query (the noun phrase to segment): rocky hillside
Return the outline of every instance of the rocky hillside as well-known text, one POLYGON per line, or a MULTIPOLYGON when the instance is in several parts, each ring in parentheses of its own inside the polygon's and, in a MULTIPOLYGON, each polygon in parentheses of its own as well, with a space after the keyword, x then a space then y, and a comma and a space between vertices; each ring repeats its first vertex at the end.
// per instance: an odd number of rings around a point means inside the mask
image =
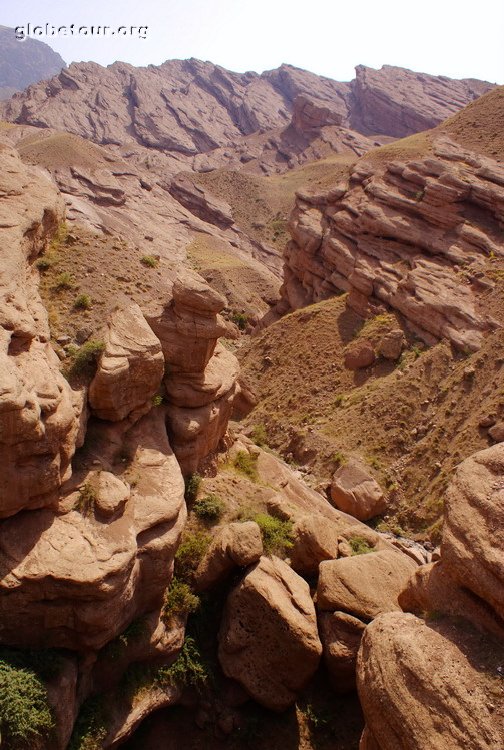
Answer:
POLYGON ((237 75, 192 59, 153 67, 78 65, 8 101, 0 128, 0 445, 3 462, 0 489, 0 726, 5 750, 180 750, 273 750, 500 750, 504 733, 503 660, 504 304, 504 190, 501 88, 476 98, 488 84, 449 81, 394 68, 358 69, 356 81, 344 85, 285 66, 270 73, 237 75), (435 129, 392 142, 392 138, 433 124, 435 129))
POLYGON ((14 29, 0 25, 0 99, 7 99, 17 91, 21 91, 31 84, 51 78, 59 73, 65 66, 64 60, 46 44, 30 38, 21 41, 16 39, 14 29))

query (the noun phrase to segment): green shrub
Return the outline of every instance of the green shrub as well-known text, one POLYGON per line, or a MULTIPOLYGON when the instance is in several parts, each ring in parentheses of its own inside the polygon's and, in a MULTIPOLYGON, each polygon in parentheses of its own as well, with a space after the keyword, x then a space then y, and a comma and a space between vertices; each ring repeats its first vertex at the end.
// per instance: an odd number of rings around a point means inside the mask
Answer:
POLYGON ((64 374, 68 379, 85 378, 92 378, 95 374, 99 356, 105 347, 104 342, 95 340, 89 340, 78 349, 70 353, 70 361, 64 370, 64 374))
POLYGON ((233 311, 231 315, 231 319, 237 326, 242 331, 246 329, 248 324, 248 317, 245 313, 233 311))
POLYGON ((199 519, 209 521, 217 521, 222 515, 225 509, 225 505, 221 498, 217 495, 212 493, 196 501, 193 507, 193 510, 195 514, 199 519))
POLYGON ((187 583, 177 578, 173 578, 165 593, 162 611, 162 619, 167 624, 172 618, 193 613, 198 609, 200 602, 199 597, 195 595, 187 583))
POLYGON ((250 479, 255 482, 258 480, 257 463, 257 457, 253 457, 247 451, 240 451, 235 458, 233 464, 236 469, 247 476, 250 479))
POLYGON ((155 256, 149 255, 144 255, 140 260, 140 261, 144 266, 148 267, 153 268, 157 267, 159 260, 155 256))
POLYGON ((103 701, 98 695, 87 700, 83 705, 76 721, 70 742, 68 746, 68 750, 102 750, 103 746, 103 741, 107 734, 107 717, 103 701))
POLYGON ((175 571, 176 577, 183 580, 189 579, 198 566, 198 565, 209 546, 211 538, 209 535, 203 532, 192 532, 185 534, 175 556, 175 571))
POLYGON ((1 659, 0 664, 0 726, 2 746, 14 750, 30 750, 38 745, 39 741, 48 737, 54 727, 54 721, 47 699, 47 692, 41 680, 34 671, 14 666, 1 659))
POLYGON ((344 466, 348 461, 344 453, 338 450, 339 451, 336 451, 332 454, 331 459, 337 466, 344 466))
POLYGON ((97 493, 95 488, 89 483, 85 483, 79 490, 79 497, 75 505, 75 509, 79 511, 83 516, 88 517, 94 512, 95 503, 97 499, 97 493))
POLYGON ((252 518, 260 527, 265 554, 274 554, 280 557, 284 557, 293 546, 292 523, 290 520, 284 521, 265 513, 259 513, 252 518))
POLYGON ((185 498, 186 502, 191 503, 195 501, 201 484, 202 478, 198 473, 194 473, 185 478, 185 498))
POLYGON ((357 555, 366 554, 374 551, 374 548, 362 537, 357 536, 349 539, 349 543, 352 550, 352 555, 357 555))
POLYGON ((266 446, 268 443, 268 437, 266 429, 264 424, 258 424, 253 427, 251 434, 251 439, 257 446, 262 447, 266 446))
POLYGON ((52 265, 52 261, 49 259, 45 257, 38 259, 35 264, 36 267, 39 271, 44 272, 48 270, 52 265))
POLYGON ((74 302, 74 308, 80 310, 89 310, 92 306, 92 301, 91 297, 87 294, 80 294, 74 302))
POLYGON ((162 396, 158 394, 154 396, 153 396, 151 400, 152 404, 154 407, 158 407, 162 405, 163 401, 163 396, 162 396))
POLYGON ((203 659, 199 648, 195 640, 188 635, 185 639, 181 652, 173 664, 168 667, 161 667, 158 671, 156 677, 156 682, 160 685, 190 686, 200 689, 208 683, 211 677, 210 669, 203 659))
POLYGON ((73 277, 69 272, 61 272, 56 278, 53 287, 54 290, 58 291, 70 289, 74 286, 74 282, 73 277))

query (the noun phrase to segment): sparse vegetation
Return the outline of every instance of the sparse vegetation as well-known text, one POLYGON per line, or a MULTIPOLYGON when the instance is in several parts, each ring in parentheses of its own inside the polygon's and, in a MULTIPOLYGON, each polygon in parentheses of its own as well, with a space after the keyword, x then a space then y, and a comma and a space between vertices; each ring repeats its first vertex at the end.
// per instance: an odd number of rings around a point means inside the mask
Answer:
POLYGON ((245 313, 241 312, 233 311, 230 318, 237 326, 239 330, 243 331, 247 328, 248 322, 248 317, 245 313))
POLYGON ((0 725, 2 746, 16 750, 27 750, 39 746, 40 741, 48 738, 54 726, 54 721, 47 699, 47 692, 40 678, 33 670, 13 665, 1 658, 0 663, 0 725))
POLYGON ((75 299, 73 307, 77 310, 87 310, 91 309, 92 305, 92 300, 89 294, 81 294, 75 299))
POLYGON ((191 473, 185 480, 185 499, 187 503, 192 503, 196 500, 201 483, 202 479, 198 473, 191 473))
POLYGON ((146 625, 143 617, 138 617, 130 623, 130 625, 118 636, 107 644, 100 653, 100 657, 112 659, 118 659, 129 645, 142 637, 146 631, 146 625))
POLYGON ((211 672, 209 666, 204 660, 195 639, 190 636, 186 636, 181 652, 173 664, 168 667, 161 667, 156 674, 155 681, 162 686, 167 684, 182 687, 190 686, 200 690, 211 680, 211 672))
POLYGON ((374 549, 364 538, 359 536, 356 536, 349 539, 349 543, 352 550, 352 555, 360 555, 369 553, 374 551, 374 549))
POLYGON ((199 597, 195 595, 187 583, 175 577, 174 577, 165 593, 162 611, 162 618, 164 622, 168 624, 174 617, 187 615, 193 613, 198 609, 200 602, 199 597))
POLYGON ((209 546, 211 538, 206 532, 190 532, 185 534, 175 556, 175 573, 176 577, 183 581, 189 580, 209 546))
POLYGON ((244 519, 245 520, 253 520, 259 525, 261 532, 265 554, 274 555, 281 557, 285 557, 293 545, 292 522, 289 520, 284 521, 266 513, 260 513, 244 519))
POLYGON ((151 402, 154 407, 158 407, 162 405, 163 403, 163 396, 157 394, 152 397, 151 402))
POLYGON ((346 456, 342 451, 338 450, 333 453, 331 457, 331 461, 338 467, 344 466, 348 461, 347 457, 346 456))
POLYGON ((193 507, 193 511, 198 518, 205 521, 217 521, 223 514, 225 507, 223 500, 217 495, 211 492, 209 495, 196 501, 193 507))
POLYGON ((53 265, 53 261, 50 259, 46 257, 42 257, 37 260, 35 264, 36 268, 41 272, 44 272, 48 270, 53 265))
POLYGON ((266 446, 268 443, 268 437, 265 425, 263 424, 257 424, 252 429, 251 438, 255 445, 262 447, 266 446))
POLYGON ((56 291, 68 290, 74 287, 74 279, 72 275, 68 272, 62 272, 55 278, 54 283, 52 288, 56 291))
POLYGON ((257 462, 257 457, 251 456, 247 451, 239 451, 234 460, 233 464, 236 469, 245 475, 254 482, 258 481, 257 462))
POLYGON ((77 718, 69 745, 67 750, 102 750, 104 740, 107 734, 107 716, 104 703, 98 695, 87 700, 83 705, 77 718))
POLYGON ((95 503, 97 499, 97 493, 95 488, 87 481, 79 490, 79 497, 75 505, 75 509, 79 511, 83 516, 88 517, 94 512, 95 503))
POLYGON ((69 358, 70 360, 64 369, 64 374, 69 380, 80 378, 91 378, 95 372, 99 356, 104 349, 105 345, 103 341, 93 340, 89 340, 79 348, 69 352, 69 358))
POLYGON ((156 268, 159 262, 159 259, 152 255, 144 255, 140 260, 141 263, 145 266, 151 268, 156 268))

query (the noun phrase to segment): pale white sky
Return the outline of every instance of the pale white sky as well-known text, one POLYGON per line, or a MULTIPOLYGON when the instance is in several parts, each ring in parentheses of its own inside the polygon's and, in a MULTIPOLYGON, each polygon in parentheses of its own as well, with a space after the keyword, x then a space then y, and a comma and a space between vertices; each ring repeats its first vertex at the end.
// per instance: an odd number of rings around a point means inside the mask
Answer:
POLYGON ((286 62, 341 81, 353 78, 355 65, 362 64, 377 68, 387 63, 419 71, 458 78, 473 77, 504 84, 504 0, 360 0, 248 0, 45 0, 0 0, 0 24, 10 26, 39 25, 125 25, 148 26, 147 39, 114 37, 41 38, 61 54, 66 61, 92 60, 107 65, 119 59, 136 65, 159 64, 167 59, 193 57, 214 62, 235 71, 272 69, 286 62))

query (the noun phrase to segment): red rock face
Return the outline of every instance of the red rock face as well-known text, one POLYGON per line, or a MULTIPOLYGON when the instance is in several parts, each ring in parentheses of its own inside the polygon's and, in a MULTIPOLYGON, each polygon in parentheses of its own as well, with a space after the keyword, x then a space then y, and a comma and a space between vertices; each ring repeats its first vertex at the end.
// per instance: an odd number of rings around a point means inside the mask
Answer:
POLYGON ((433 144, 433 154, 411 162, 388 160, 385 166, 361 159, 351 175, 349 183, 322 195, 299 193, 289 226, 293 239, 286 248, 281 312, 315 302, 342 291, 349 291, 348 305, 364 317, 390 307, 402 313, 414 331, 428 343, 445 338, 461 351, 477 351, 485 332, 498 325, 478 311, 478 296, 493 285, 480 280, 484 257, 504 255, 499 227, 504 215, 503 168, 497 162, 464 150, 442 135, 433 144), (468 276, 459 274, 461 266, 466 269, 468 276))
POLYGON ((64 130, 89 138, 101 144, 138 145, 187 156, 192 156, 235 144, 245 135, 289 126, 294 112, 294 125, 304 133, 325 126, 341 125, 365 134, 384 134, 400 137, 434 126, 491 88, 491 84, 470 80, 456 81, 443 77, 429 76, 390 66, 377 70, 358 65, 353 83, 341 83, 286 65, 259 75, 255 73, 235 74, 211 63, 192 59, 168 61, 159 67, 139 68, 119 62, 105 68, 93 63, 74 63, 49 82, 33 86, 4 104, 0 111, 2 118, 21 123, 64 130))

